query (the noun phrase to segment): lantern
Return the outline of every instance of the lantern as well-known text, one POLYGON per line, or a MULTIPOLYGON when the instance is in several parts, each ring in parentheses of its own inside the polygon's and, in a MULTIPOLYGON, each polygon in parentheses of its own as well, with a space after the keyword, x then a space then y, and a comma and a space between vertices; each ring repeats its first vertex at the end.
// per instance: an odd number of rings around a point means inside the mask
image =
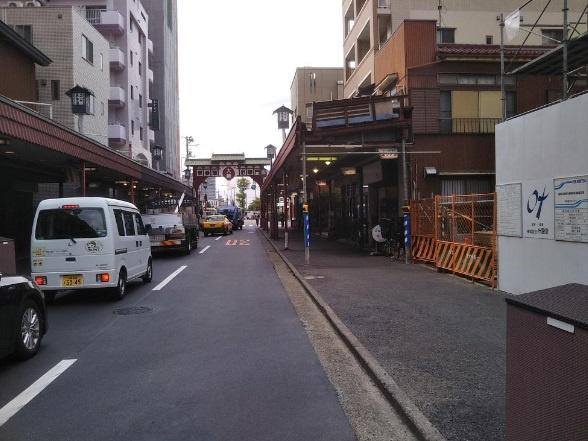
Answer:
POLYGON ((267 150, 267 157, 268 159, 272 159, 275 157, 277 149, 276 147, 270 144, 264 148, 267 150))
POLYGON ((94 96, 93 92, 86 88, 77 85, 65 93, 70 97, 71 101, 71 108, 73 114, 82 115, 94 114, 94 96))
POLYGON ((152 147, 152 156, 154 160, 158 161, 162 159, 163 155, 163 148, 160 146, 156 145, 152 147))
POLYGON ((288 129, 290 125, 290 116, 294 112, 288 108, 284 106, 281 106, 273 112, 273 114, 277 114, 278 125, 278 129, 288 129))

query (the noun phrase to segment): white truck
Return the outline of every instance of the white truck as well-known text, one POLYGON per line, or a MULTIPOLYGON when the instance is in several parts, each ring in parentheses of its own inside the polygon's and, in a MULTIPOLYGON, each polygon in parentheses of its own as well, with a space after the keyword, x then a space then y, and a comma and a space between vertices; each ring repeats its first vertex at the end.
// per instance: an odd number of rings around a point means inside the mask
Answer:
POLYGON ((148 229, 152 252, 178 250, 190 255, 192 248, 197 248, 198 244, 199 230, 197 216, 190 207, 185 207, 176 213, 172 212, 162 212, 159 210, 148 210, 148 214, 142 214, 143 222, 148 229))

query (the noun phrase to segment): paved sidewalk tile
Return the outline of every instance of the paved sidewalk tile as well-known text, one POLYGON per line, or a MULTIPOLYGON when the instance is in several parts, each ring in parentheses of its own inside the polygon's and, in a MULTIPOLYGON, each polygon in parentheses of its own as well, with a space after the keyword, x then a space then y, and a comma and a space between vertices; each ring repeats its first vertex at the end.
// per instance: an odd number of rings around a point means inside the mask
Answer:
POLYGON ((283 252, 328 303, 356 336, 398 383, 421 410, 448 440, 503 440, 505 419, 505 361, 506 307, 503 296, 498 292, 448 274, 442 274, 420 265, 408 265, 383 257, 374 257, 333 241, 314 240, 311 249, 311 265, 305 267, 303 247, 298 235, 290 233, 290 249, 283 252))

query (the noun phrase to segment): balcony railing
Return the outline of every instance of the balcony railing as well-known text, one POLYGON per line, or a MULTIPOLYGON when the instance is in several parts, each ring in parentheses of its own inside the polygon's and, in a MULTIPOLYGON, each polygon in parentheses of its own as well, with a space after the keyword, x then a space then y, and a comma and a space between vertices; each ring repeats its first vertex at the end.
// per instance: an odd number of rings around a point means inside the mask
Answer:
POLYGON ((495 126, 502 120, 499 118, 440 118, 440 132, 446 134, 491 134, 495 133, 495 126))
POLYGON ((101 15, 102 11, 106 11, 106 9, 90 8, 91 9, 86 9, 86 17, 87 21, 94 25, 95 24, 100 24, 101 22, 101 15))

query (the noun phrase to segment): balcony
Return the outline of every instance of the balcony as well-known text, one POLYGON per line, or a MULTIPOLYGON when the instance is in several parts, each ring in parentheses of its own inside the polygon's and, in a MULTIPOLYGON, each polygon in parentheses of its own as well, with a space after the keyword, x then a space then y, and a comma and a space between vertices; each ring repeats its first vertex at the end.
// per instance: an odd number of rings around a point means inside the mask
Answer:
POLYGON ((155 144, 155 132, 151 129, 149 127, 148 132, 148 138, 151 146, 155 144))
POLYGON ((127 136, 126 127, 122 123, 118 122, 109 122, 108 131, 109 145, 113 147, 121 147, 126 145, 127 141, 127 136))
POLYGON ((495 126, 501 122, 501 118, 440 118, 440 132, 444 134, 495 134, 495 126))
POLYGON ((120 48, 116 47, 110 47, 110 69, 117 71, 121 71, 125 69, 126 65, 126 61, 125 54, 120 48))
POLYGON ((154 78, 154 74, 153 70, 149 69, 147 69, 147 73, 149 82, 152 84, 153 84, 154 78))
POLYGON ((121 34, 125 32, 125 21, 122 15, 117 11, 113 11, 104 9, 92 8, 86 8, 86 19, 99 31, 104 34, 121 34))
POLYGON ((378 14, 390 14, 391 2, 391 0, 377 0, 377 9, 378 14))
POLYGON ((410 123, 410 108, 408 105, 408 98, 405 96, 387 97, 383 96, 371 96, 365 97, 334 101, 330 101, 314 103, 312 126, 314 131, 343 128, 376 123, 397 122, 402 123, 406 122, 410 123))
POLYGON ((126 92, 123 88, 116 86, 111 86, 110 89, 109 102, 108 100, 109 106, 120 108, 125 106, 126 102, 126 92))
POLYGON ((147 39, 147 47, 149 54, 151 54, 152 56, 154 48, 153 41, 149 39, 147 39))

